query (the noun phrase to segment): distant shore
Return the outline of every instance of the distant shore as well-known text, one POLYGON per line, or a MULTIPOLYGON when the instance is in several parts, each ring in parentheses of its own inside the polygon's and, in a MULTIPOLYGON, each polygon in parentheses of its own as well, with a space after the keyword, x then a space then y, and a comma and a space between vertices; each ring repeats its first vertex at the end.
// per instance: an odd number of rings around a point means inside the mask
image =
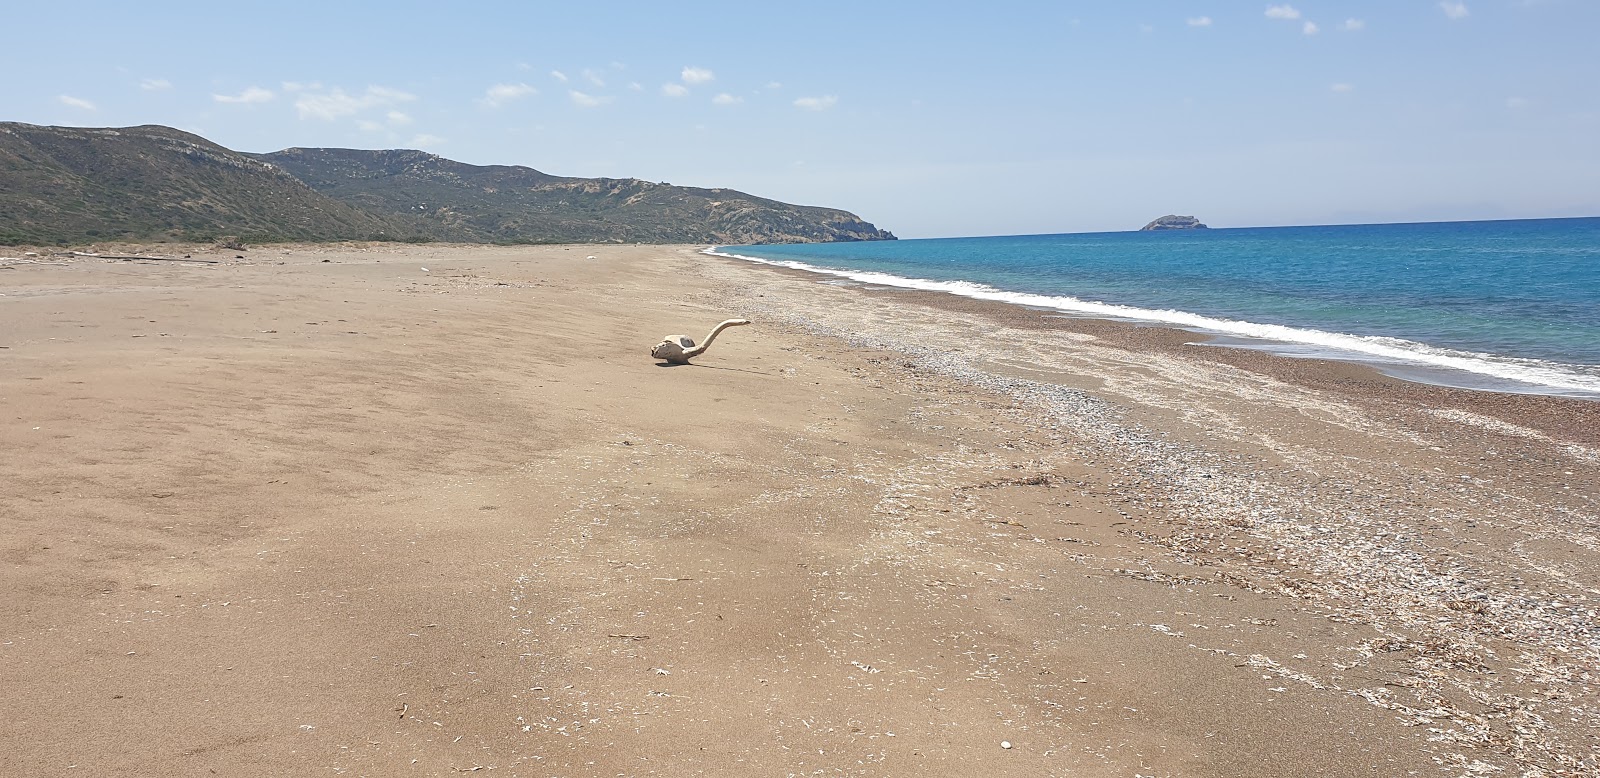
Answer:
POLYGON ((0 773, 246 772, 268 762, 288 772, 574 774, 721 774, 1375 776, 1600 769, 1592 669, 1600 660, 1591 594, 1600 584, 1600 403, 1455 390, 1400 381, 1359 366, 1196 345, 1192 332, 1076 318, 940 294, 820 283, 817 276, 703 256, 692 246, 463 247, 350 244, 191 251, 216 265, 41 257, 0 268, 0 447, 0 685, 17 704, 0 725, 0 773), (659 367, 646 352, 665 333, 701 338, 715 321, 749 317, 688 367, 659 367))

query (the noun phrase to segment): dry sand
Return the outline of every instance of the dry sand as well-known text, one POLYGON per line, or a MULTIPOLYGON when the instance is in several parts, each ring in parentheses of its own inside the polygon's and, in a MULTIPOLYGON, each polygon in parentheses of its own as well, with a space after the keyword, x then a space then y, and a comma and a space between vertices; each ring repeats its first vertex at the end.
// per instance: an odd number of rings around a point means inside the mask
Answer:
POLYGON ((1317 776, 1592 775, 1598 773, 1600 404, 1453 391, 1396 382, 1356 368, 1186 345, 1194 336, 908 293, 848 288, 668 247, 407 247, 347 245, 201 254, 215 265, 48 258, 0 263, 0 775, 826 775, 1317 776), (752 317, 689 367, 658 367, 645 354, 662 334, 702 332, 726 316, 752 317))

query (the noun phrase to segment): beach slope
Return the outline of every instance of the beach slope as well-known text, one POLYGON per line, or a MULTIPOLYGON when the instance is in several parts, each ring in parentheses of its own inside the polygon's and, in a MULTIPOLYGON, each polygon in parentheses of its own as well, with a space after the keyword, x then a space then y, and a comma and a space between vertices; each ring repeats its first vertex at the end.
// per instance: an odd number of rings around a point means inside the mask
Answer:
POLYGON ((1585 406, 1412 391, 1375 376, 1216 356, 1169 332, 1008 319, 991 308, 938 308, 914 293, 874 293, 700 255, 694 247, 468 247, 346 244, 192 254, 210 265, 42 256, 0 266, 0 686, 11 703, 0 723, 0 774, 286 774, 769 775, 1388 776, 1595 769, 1596 451, 1585 406), (696 336, 726 317, 751 318, 688 366, 660 366, 646 354, 668 332, 696 336))

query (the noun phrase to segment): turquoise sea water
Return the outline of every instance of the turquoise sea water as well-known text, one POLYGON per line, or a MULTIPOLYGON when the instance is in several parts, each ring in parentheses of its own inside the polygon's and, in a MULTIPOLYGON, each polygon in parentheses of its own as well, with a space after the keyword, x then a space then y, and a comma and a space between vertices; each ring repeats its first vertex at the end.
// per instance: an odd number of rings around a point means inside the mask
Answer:
POLYGON ((1600 398, 1600 218, 1233 229, 1152 233, 1132 232, 915 240, 887 242, 717 247, 713 253, 820 272, 871 284, 933 290, 1081 315, 1165 324, 1219 336, 1216 343, 1266 349, 1286 354, 1371 362, 1394 374, 1446 385, 1600 398))

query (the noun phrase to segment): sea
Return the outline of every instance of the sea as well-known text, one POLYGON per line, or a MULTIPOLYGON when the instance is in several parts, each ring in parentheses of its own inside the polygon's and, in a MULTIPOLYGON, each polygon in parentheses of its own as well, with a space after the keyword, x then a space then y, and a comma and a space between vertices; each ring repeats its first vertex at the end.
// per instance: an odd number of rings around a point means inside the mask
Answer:
POLYGON ((787 245, 717 246, 706 253, 818 273, 840 283, 927 290, 1024 306, 1049 313, 1170 326, 1191 331, 1206 345, 1258 349, 1293 357, 1333 359, 1364 363, 1401 378, 1452 387, 1600 399, 1600 218, 1556 219, 1060 234, 787 245))

